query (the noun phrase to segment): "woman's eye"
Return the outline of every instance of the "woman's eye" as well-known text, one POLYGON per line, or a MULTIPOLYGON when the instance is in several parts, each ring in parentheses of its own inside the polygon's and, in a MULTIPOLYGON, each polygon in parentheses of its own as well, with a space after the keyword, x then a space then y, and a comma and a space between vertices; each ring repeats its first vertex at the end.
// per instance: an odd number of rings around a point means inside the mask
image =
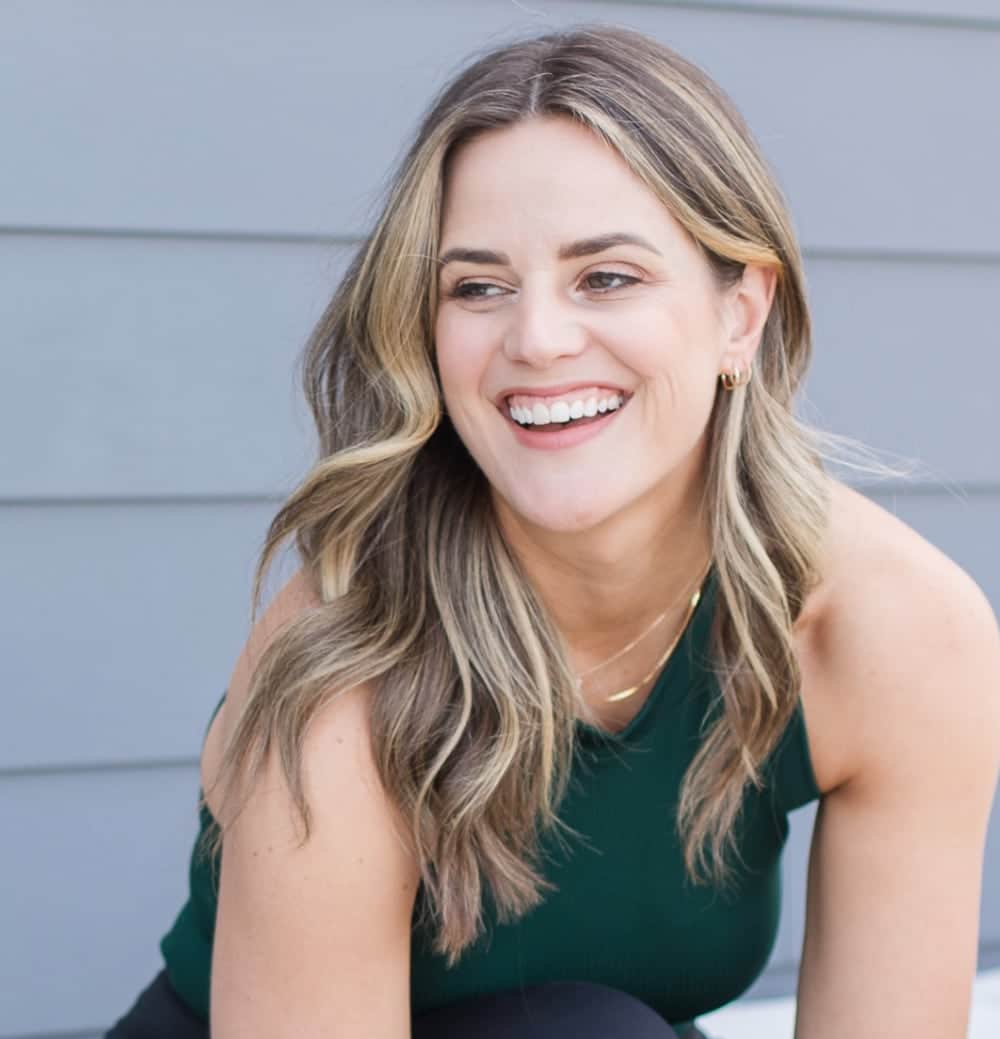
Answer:
MULTIPOLYGON (((601 294, 640 282, 640 278, 610 271, 595 271, 585 276, 582 281, 589 290, 601 294)), ((504 287, 491 283, 468 281, 458 284, 447 293, 449 298, 478 301, 498 298, 506 293, 504 287)))
POLYGON ((584 282, 589 284, 591 288, 599 292, 612 290, 630 285, 639 282, 639 278, 615 272, 598 271, 590 273, 584 278, 584 282), (618 284, 608 284, 608 282, 618 278, 618 284), (598 279, 598 284, 594 285, 594 279, 598 279))
POLYGON ((464 282, 454 287, 449 293, 452 298, 467 299, 481 299, 494 298, 494 294, 487 290, 497 290, 496 294, 502 293, 503 289, 499 286, 490 283, 464 282))

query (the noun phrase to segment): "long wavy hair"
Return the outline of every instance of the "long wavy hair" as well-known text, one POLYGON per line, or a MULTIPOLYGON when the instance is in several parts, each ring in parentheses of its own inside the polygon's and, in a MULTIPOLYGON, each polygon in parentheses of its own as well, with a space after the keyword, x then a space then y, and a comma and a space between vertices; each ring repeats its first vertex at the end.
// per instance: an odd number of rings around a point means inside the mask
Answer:
POLYGON ((309 839, 310 813, 300 772, 303 737, 311 718, 340 691, 370 684, 370 733, 381 781, 406 823, 435 927, 435 948, 452 963, 481 932, 484 885, 488 885, 501 920, 515 919, 540 902, 551 885, 539 871, 539 836, 560 827, 558 812, 572 762, 576 706, 574 678, 562 638, 500 531, 485 480, 444 414, 433 350, 440 218, 449 155, 470 138, 544 114, 574 119, 611 145, 699 245, 722 287, 734 284, 750 262, 775 269, 778 285, 749 384, 736 393, 718 392, 710 419, 706 498, 718 585, 711 646, 722 706, 683 779, 675 821, 692 883, 726 885, 732 877, 735 825, 748 785, 762 786, 762 766, 794 712, 800 676, 791 631, 818 574, 830 498, 823 446, 839 440, 795 418, 791 407, 811 354, 811 330, 800 252, 782 196, 741 115, 720 88, 699 69, 654 40, 620 28, 586 26, 509 44, 479 57, 439 92, 400 165, 372 233, 365 239, 304 349, 300 374, 319 434, 319 459, 274 516, 257 565, 252 596, 255 617, 267 569, 290 535, 318 600, 274 638, 254 670, 244 708, 229 735, 217 778, 224 800, 209 844, 215 853, 274 747, 309 839))

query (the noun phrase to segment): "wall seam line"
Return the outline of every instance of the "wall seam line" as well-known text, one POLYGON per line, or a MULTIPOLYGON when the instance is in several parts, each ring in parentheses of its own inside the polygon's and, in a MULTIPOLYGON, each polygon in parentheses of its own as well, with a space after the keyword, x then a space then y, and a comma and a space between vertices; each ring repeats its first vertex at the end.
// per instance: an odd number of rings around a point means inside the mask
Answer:
POLYGON ((749 4, 734 0, 581 0, 586 4, 598 4, 617 7, 658 7, 678 9, 701 13, 717 13, 849 22, 894 26, 986 32, 1000 32, 1000 18, 983 15, 972 15, 894 11, 889 9, 861 10, 829 4, 808 8, 792 3, 774 3, 749 4))
MULTIPOLYGON (((285 231, 250 231, 138 228, 120 228, 93 226, 21 225, 0 225, 0 237, 73 238, 191 242, 248 245, 298 245, 352 248, 360 246, 365 240, 364 235, 340 233, 309 234, 285 231)), ((1000 266, 1000 251, 856 246, 834 246, 802 244, 801 248, 805 258, 841 262, 876 262, 902 264, 956 264, 986 266, 1000 266)))
POLYGON ((46 778, 68 775, 78 776, 84 774, 110 774, 128 772, 173 771, 193 769, 197 770, 200 766, 200 758, 196 756, 180 756, 176 757, 141 759, 125 759, 95 762, 70 762, 0 766, 0 781, 7 780, 46 778))
MULTIPOLYGON (((178 506, 191 507, 208 506, 281 505, 286 499, 278 494, 215 495, 185 494, 153 494, 143 497, 99 494, 74 496, 0 496, 0 509, 70 507, 145 507, 178 506)), ((874 482, 844 480, 852 487, 864 493, 879 497, 949 497, 957 500, 1000 496, 1000 480, 964 481, 941 477, 940 479, 915 481, 909 483, 896 481, 874 482)))

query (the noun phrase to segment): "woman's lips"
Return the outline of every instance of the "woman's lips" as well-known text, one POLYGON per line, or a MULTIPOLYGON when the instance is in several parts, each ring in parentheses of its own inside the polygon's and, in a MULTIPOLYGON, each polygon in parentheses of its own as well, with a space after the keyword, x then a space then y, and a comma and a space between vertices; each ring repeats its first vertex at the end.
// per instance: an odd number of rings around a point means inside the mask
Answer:
POLYGON ((599 435, 610 426, 627 407, 631 397, 627 397, 620 407, 592 417, 562 423, 553 422, 537 427, 520 425, 506 413, 505 417, 518 443, 526 447, 543 450, 558 450, 578 445, 599 435))
POLYGON ((522 395, 528 396, 544 401, 549 398, 557 398, 571 395, 592 392, 604 395, 615 393, 622 397, 630 395, 625 389, 615 384, 596 381, 576 381, 544 387, 519 386, 509 387, 496 396, 494 400, 497 406, 503 408, 511 397, 522 395))

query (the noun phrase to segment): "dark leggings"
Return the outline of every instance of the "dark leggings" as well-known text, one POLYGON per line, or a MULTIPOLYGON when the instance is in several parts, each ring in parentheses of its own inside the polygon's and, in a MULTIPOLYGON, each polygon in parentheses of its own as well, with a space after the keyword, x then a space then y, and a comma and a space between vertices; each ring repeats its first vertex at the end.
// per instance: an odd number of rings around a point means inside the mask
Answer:
MULTIPOLYGON (((475 997, 417 1016, 412 1023, 412 1039, 560 1039, 565 1036, 579 1039, 708 1039, 695 1029, 679 1034, 648 1006, 627 993, 598 984, 579 982, 554 982, 518 990, 475 997)), ((108 1031, 103 1039, 209 1039, 208 1025, 190 1012, 171 987, 163 970, 139 996, 133 1008, 108 1031)))

